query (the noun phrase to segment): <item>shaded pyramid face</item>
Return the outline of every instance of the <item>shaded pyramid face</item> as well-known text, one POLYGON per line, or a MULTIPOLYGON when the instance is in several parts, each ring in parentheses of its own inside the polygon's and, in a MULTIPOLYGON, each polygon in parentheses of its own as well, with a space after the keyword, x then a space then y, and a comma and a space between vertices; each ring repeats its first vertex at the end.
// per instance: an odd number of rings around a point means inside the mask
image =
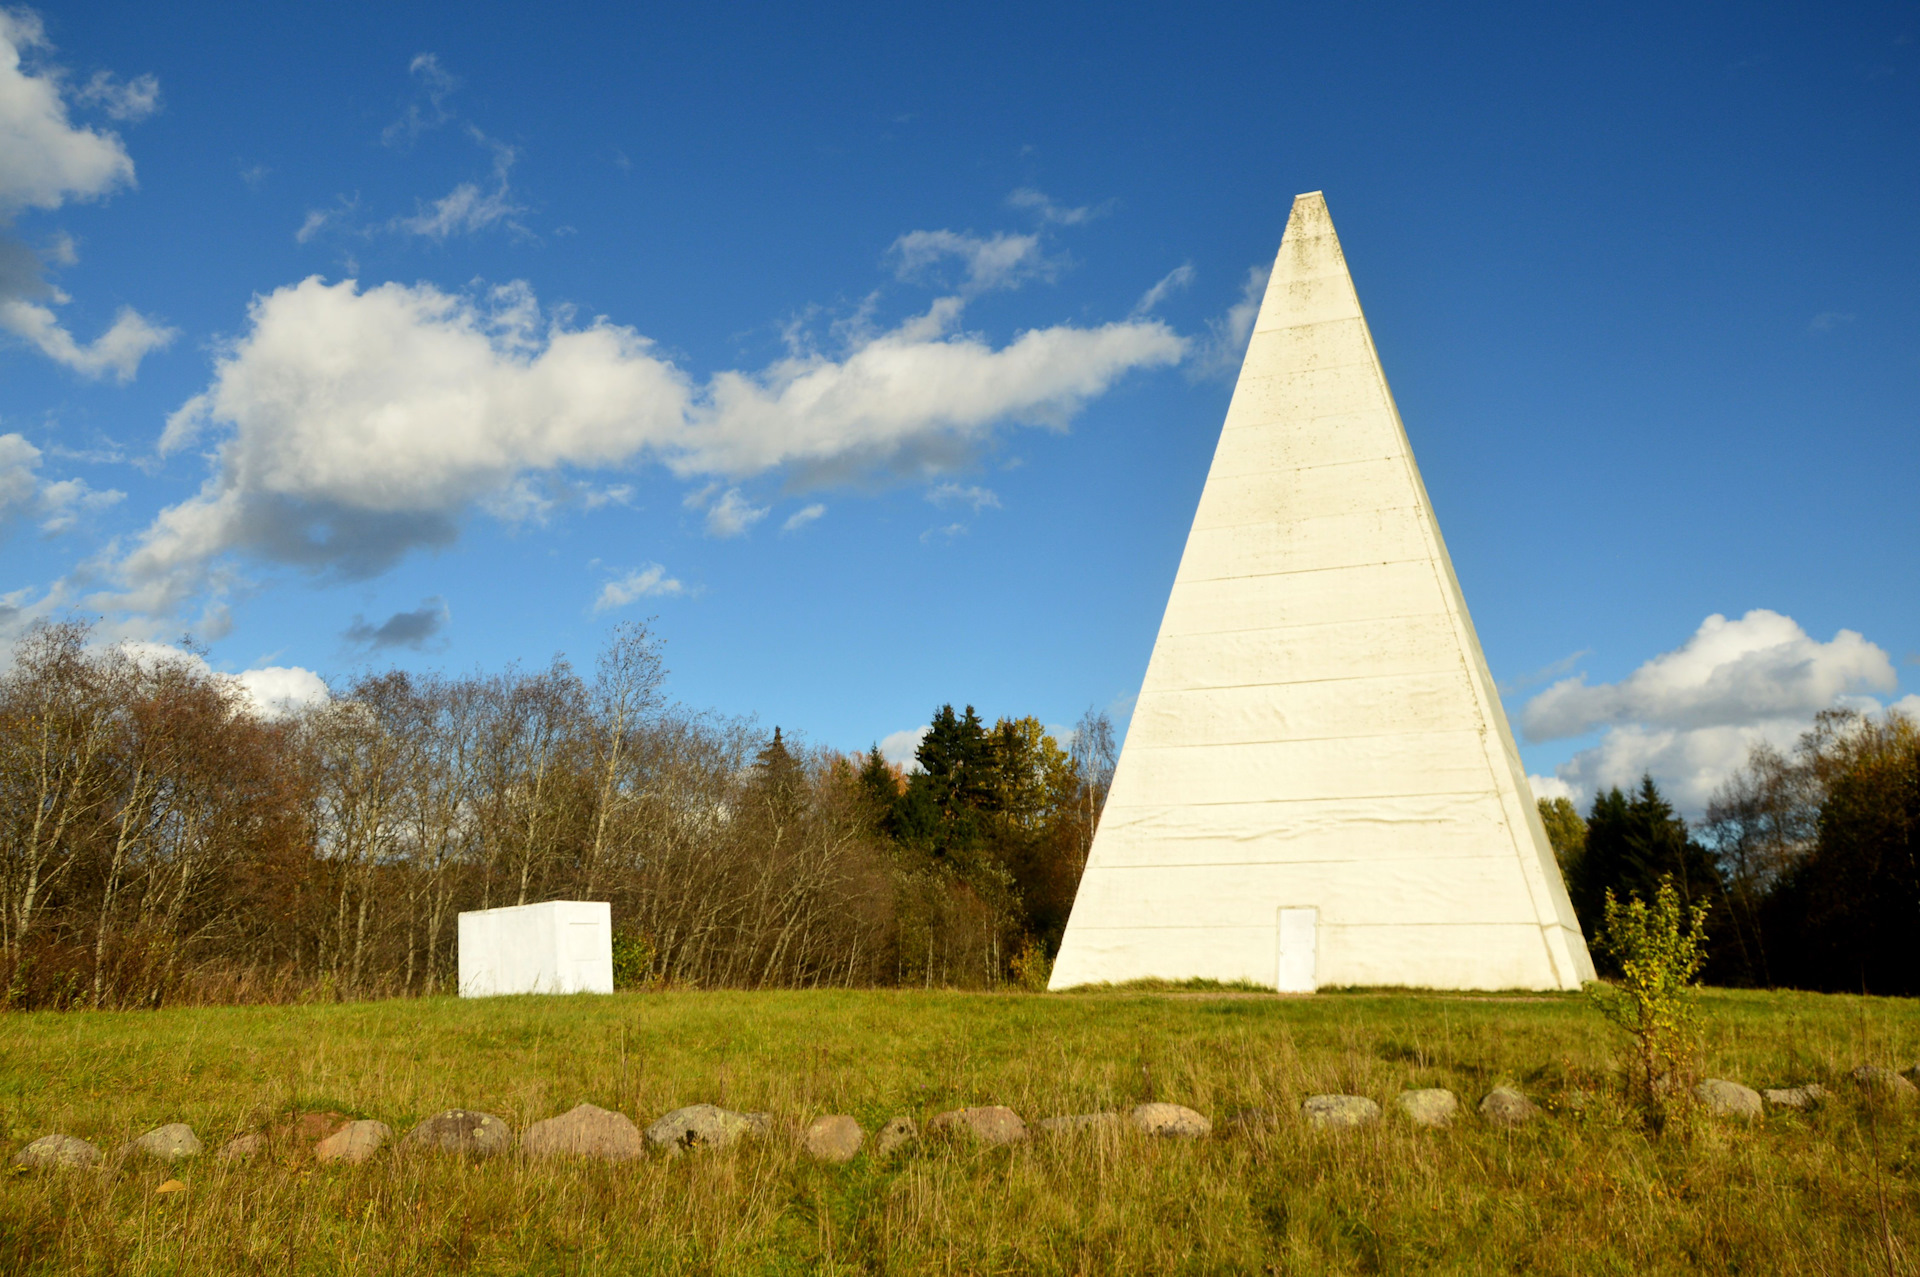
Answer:
POLYGON ((1052 977, 1053 988, 1145 978, 1243 980, 1290 990, 1356 985, 1497 989, 1575 989, 1594 972, 1320 193, 1296 198, 1176 578, 1052 977))

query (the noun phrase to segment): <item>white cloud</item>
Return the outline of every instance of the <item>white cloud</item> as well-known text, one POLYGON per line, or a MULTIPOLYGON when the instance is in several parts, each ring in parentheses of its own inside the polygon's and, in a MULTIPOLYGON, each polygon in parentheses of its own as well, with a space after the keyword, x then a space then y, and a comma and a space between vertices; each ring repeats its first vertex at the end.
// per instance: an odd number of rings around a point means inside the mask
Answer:
POLYGON ((28 10, 0 10, 0 218, 25 208, 56 209, 69 198, 85 200, 100 197, 134 181, 134 166, 117 135, 71 124, 61 92, 62 78, 58 69, 30 70, 23 65, 24 55, 49 49, 39 18, 28 10))
POLYGON ((331 698, 327 684, 315 672, 302 667, 269 666, 245 670, 238 674, 217 674, 201 655, 163 643, 132 640, 119 643, 120 648, 143 666, 183 665, 198 673, 223 679, 239 692, 248 708, 265 718, 280 718, 323 703, 331 698))
POLYGON ((896 276, 905 281, 927 281, 939 278, 938 267, 949 260, 958 260, 965 270, 956 287, 968 295, 999 289, 1017 288, 1028 279, 1049 274, 1054 268, 1041 251, 1040 236, 998 233, 989 238, 944 229, 911 232, 898 238, 888 251, 896 261, 896 276))
MULTIPOLYGON (((795 485, 840 481, 881 470, 929 475, 967 459, 996 426, 1009 421, 1063 427, 1080 405, 1132 370, 1177 363, 1187 341, 1156 320, 1029 330, 998 349, 976 335, 955 333, 962 303, 951 297, 889 331, 861 336, 842 355, 794 354, 757 373, 722 372, 700 388, 633 329, 602 320, 577 328, 542 312, 529 288, 515 283, 477 298, 447 294, 432 286, 327 284, 315 277, 254 299, 246 332, 219 350, 212 384, 171 416, 159 444, 162 455, 180 451, 210 429, 221 432, 213 472, 196 496, 162 512, 117 567, 122 591, 94 597, 95 608, 167 614, 208 583, 208 565, 231 551, 351 577, 381 572, 412 548, 451 544, 465 512, 533 475, 654 459, 684 478, 738 479, 784 468, 795 485)), ((708 524, 716 533, 744 527, 763 512, 738 495, 715 502, 708 524)))
POLYGON ((884 737, 879 744, 882 755, 888 761, 909 771, 921 771, 916 755, 919 745, 932 728, 927 724, 916 728, 897 731, 884 737))
POLYGON ((300 226, 295 233, 296 242, 302 244, 308 243, 329 225, 343 211, 337 208, 309 210, 300 226))
POLYGON ((526 210, 512 200, 509 174, 517 156, 515 149, 492 141, 474 129, 475 138, 494 149, 493 190, 484 193, 476 183, 462 183, 446 196, 419 210, 414 216, 395 219, 391 226, 395 229, 429 238, 444 240, 455 233, 473 233, 502 222, 519 229, 513 218, 526 210))
POLYGON ((1789 748, 1818 712, 1838 705, 1877 711, 1881 704, 1863 692, 1892 690, 1898 681, 1888 654, 1855 632, 1843 629, 1827 642, 1814 641, 1792 618, 1758 608, 1737 619, 1710 615, 1684 646, 1651 659, 1618 683, 1589 686, 1582 675, 1559 681, 1532 699, 1520 715, 1525 735, 1535 742, 1603 732, 1600 742, 1556 768, 1556 776, 1583 797, 1616 785, 1627 787, 1649 772, 1683 810, 1698 811, 1759 741, 1789 748))
POLYGON ((389 146, 406 147, 424 133, 439 127, 454 118, 454 113, 445 107, 445 101, 458 87, 458 80, 442 68, 435 53, 424 52, 411 59, 408 70, 419 86, 417 98, 409 104, 404 114, 383 130, 382 141, 389 146))
POLYGON ((944 507, 955 504, 966 504, 976 513, 986 508, 1001 508, 1001 502, 997 495, 987 488, 976 486, 964 486, 949 482, 935 486, 926 493, 926 499, 937 506, 944 507))
POLYGON ((681 594, 685 591, 681 582, 666 575, 666 571, 660 564, 651 564, 643 568, 628 572, 620 578, 604 585, 592 609, 597 613, 623 607, 643 597, 681 594))
POLYGON ((729 488, 707 508, 706 528, 709 535, 724 538, 740 536, 769 513, 769 508, 753 506, 737 488, 729 488))
POLYGON ((813 503, 804 507, 787 518, 784 522, 781 530, 783 534, 794 532, 823 516, 827 508, 823 503, 813 503))
MULTIPOLYGON (((48 306, 17 298, 0 298, 0 329, 36 347, 46 356, 80 374, 96 379, 111 375, 122 384, 131 381, 145 355, 169 345, 178 334, 177 330, 154 322, 123 305, 110 328, 86 345, 77 341, 48 306)), ((54 292, 54 300, 65 301, 64 295, 54 292)))
POLYGON ((1142 295, 1131 312, 1135 316, 1143 315, 1152 311, 1169 295, 1190 285, 1195 275, 1193 266, 1188 263, 1175 268, 1142 295))
POLYGON ((95 490, 78 478, 46 481, 38 474, 43 452, 17 433, 0 434, 0 525, 16 517, 35 517, 43 534, 53 535, 72 529, 83 513, 103 509, 124 499, 125 493, 115 490, 95 490))
POLYGON ((1550 801, 1555 799, 1564 798, 1577 803, 1581 795, 1567 782, 1557 777, 1547 777, 1531 774, 1527 777, 1533 794, 1536 799, 1550 801))
POLYGON ((1011 193, 1007 200, 1008 206, 1032 211, 1045 221, 1061 225, 1075 225, 1083 223, 1105 212, 1109 205, 1072 207, 1059 205, 1036 188, 1020 188, 1011 193))
POLYGON ((84 105, 98 107, 113 119, 130 122, 138 122, 155 113, 160 108, 160 88, 157 78, 151 74, 143 74, 123 82, 109 71, 96 71, 86 84, 75 93, 75 100, 84 105))
POLYGON ((1249 268, 1243 280, 1240 298, 1221 316, 1208 321, 1208 335, 1202 342, 1188 368, 1189 375, 1195 378, 1224 375, 1236 375, 1242 363, 1271 272, 1271 266, 1256 265, 1249 268))

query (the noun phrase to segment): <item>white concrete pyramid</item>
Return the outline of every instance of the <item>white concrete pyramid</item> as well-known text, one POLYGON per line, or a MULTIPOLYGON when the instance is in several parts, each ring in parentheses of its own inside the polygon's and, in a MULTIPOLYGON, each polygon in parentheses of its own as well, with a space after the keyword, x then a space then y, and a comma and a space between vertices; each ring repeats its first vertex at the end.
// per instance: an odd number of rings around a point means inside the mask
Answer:
POLYGON ((1051 981, 1054 988, 1149 977, 1242 980, 1289 989, 1360 985, 1568 990, 1593 977, 1593 968, 1320 192, 1296 198, 1193 523, 1051 981))

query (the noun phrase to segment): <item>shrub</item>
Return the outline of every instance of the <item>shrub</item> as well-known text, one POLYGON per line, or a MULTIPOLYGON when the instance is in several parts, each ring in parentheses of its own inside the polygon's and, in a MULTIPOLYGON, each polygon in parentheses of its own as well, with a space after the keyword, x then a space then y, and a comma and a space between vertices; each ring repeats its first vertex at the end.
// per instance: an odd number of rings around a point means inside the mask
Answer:
POLYGON ((644 989, 652 985, 655 947, 649 937, 642 933, 630 931, 622 931, 615 934, 612 941, 612 957, 615 989, 620 990, 644 989))
POLYGON ((1049 983, 1051 971, 1051 961, 1041 943, 1029 938, 1010 963, 1014 980, 1017 985, 1030 991, 1041 992, 1045 991, 1049 983))
POLYGON ((1589 984, 1588 993, 1602 1014, 1630 1037, 1629 1091, 1651 1128, 1664 1128, 1673 1103, 1689 1094, 1696 1060, 1699 1031, 1696 977, 1704 960, 1706 903, 1684 905, 1670 875, 1662 875, 1652 904, 1635 895, 1623 905, 1609 889, 1604 901, 1604 920, 1596 944, 1615 961, 1622 973, 1614 984, 1589 984))

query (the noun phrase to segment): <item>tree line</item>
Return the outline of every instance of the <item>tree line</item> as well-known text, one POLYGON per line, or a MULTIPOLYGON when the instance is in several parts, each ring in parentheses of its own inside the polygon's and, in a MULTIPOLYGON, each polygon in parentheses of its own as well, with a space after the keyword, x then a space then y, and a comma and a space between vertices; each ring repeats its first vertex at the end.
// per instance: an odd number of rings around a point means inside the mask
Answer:
POLYGON ((1920 729, 1897 711, 1875 716, 1835 709, 1821 714, 1790 752, 1759 743, 1736 774, 1715 792, 1697 829, 1677 814, 1649 776, 1630 794, 1615 788, 1596 796, 1584 820, 1566 798, 1540 801, 1541 812, 1583 929, 1594 936, 1608 895, 1652 901, 1661 878, 1669 875, 1684 902, 1706 906, 1707 955, 1703 978, 1713 984, 1913 996, 1920 991, 1920 729))
POLYGON ((361 675, 320 704, 286 716, 261 713, 235 683, 190 654, 159 655, 96 643, 84 622, 39 625, 22 638, 0 683, 0 997, 8 1007, 153 1006, 182 1001, 259 1001, 443 993, 455 985, 458 912, 558 898, 609 900, 629 979, 709 987, 998 984, 1056 947, 1114 768, 1112 725, 1090 711, 1064 747, 1030 717, 984 724, 972 708, 939 710, 911 775, 874 750, 851 756, 667 701, 661 645, 644 624, 619 627, 588 673, 557 657, 548 667, 456 676, 391 670, 361 675))

